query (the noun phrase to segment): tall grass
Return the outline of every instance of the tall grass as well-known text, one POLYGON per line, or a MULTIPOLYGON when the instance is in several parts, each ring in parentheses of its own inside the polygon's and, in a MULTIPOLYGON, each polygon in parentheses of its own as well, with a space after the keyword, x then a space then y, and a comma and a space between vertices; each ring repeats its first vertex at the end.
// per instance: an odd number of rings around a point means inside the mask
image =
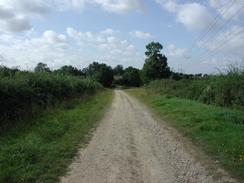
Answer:
POLYGON ((102 86, 96 82, 91 80, 78 77, 63 75, 59 75, 52 73, 39 73, 23 72, 19 72, 8 74, 8 72, 1 72, 0 75, 0 124, 1 128, 9 125, 10 121, 17 121, 35 115, 44 109, 48 107, 56 104, 64 100, 76 97, 79 97, 85 94, 92 94, 97 90, 102 88, 102 86))
POLYGON ((216 105, 226 107, 234 108, 244 110, 244 71, 239 69, 231 68, 226 74, 222 74, 195 79, 189 79, 177 80, 179 81, 169 79, 152 81, 147 87, 149 91, 165 95, 173 96, 190 99, 202 102, 208 104, 216 105))
POLYGON ((11 129, 7 135, 0 135, 0 183, 54 183, 59 181, 59 177, 65 174, 68 169, 68 167, 77 153, 78 149, 86 146, 92 136, 92 132, 98 125, 100 120, 103 116, 111 101, 113 96, 112 91, 108 90, 98 91, 94 96, 89 96, 76 99, 72 99, 62 103, 57 106, 48 108, 39 115, 32 119, 27 123, 23 124, 11 129))

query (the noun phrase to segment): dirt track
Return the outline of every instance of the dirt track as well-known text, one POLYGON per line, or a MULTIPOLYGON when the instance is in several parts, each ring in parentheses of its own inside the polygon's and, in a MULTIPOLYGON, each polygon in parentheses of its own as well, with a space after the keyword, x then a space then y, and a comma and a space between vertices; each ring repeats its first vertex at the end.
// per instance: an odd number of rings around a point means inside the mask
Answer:
POLYGON ((135 99, 127 95, 125 92, 117 90, 111 108, 107 113, 94 135, 89 145, 85 149, 81 149, 76 160, 70 167, 70 171, 66 177, 61 178, 61 183, 177 183, 219 183, 236 182, 223 174, 219 172, 217 177, 215 172, 210 174, 209 169, 210 168, 196 160, 196 156, 197 152, 189 147, 175 131, 170 128, 165 124, 154 119, 147 109, 135 99))

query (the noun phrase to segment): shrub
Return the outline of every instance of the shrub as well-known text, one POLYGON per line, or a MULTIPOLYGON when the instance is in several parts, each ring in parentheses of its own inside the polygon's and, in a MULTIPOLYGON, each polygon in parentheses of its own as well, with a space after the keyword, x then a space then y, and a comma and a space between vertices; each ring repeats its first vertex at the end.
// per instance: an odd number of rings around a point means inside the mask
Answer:
POLYGON ((244 109, 244 72, 241 70, 232 70, 224 74, 216 75, 207 77, 191 79, 187 79, 177 80, 170 79, 156 80, 151 82, 146 88, 152 92, 184 98, 195 100, 208 104, 212 104, 220 106, 240 109, 244 109))
POLYGON ((37 114, 40 110, 44 109, 49 106, 54 105, 64 100, 69 98, 78 97, 84 94, 92 94, 97 90, 102 88, 102 86, 96 82, 88 79, 83 79, 79 77, 70 76, 64 75, 60 75, 51 73, 43 72, 38 73, 24 72, 19 72, 15 74, 8 77, 0 77, 0 126, 3 126, 3 123, 9 123, 5 121, 11 121, 20 119, 37 114))

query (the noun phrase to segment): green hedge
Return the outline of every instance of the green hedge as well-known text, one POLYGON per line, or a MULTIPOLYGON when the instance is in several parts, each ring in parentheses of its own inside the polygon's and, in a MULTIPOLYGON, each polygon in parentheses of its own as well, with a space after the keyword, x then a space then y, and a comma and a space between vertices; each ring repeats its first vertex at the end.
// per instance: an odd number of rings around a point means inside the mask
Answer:
POLYGON ((85 94, 92 94, 97 90, 102 88, 102 86, 96 82, 91 80, 78 77, 53 74, 54 73, 40 73, 22 72, 18 72, 12 76, 0 76, 0 124, 1 126, 8 121, 23 119, 27 116, 32 116, 39 112, 40 110, 58 103, 59 102, 71 98, 78 97, 85 94))

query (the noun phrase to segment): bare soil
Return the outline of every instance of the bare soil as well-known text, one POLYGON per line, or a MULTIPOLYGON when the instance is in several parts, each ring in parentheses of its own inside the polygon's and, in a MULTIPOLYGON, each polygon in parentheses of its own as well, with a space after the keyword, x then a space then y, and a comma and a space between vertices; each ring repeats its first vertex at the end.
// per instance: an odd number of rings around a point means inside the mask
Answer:
POLYGON ((208 161, 202 161, 204 155, 184 140, 184 137, 171 128, 164 122, 156 119, 146 107, 134 98, 119 90, 116 90, 114 99, 111 107, 106 114, 100 125, 95 132, 92 139, 87 147, 80 150, 78 155, 74 162, 70 165, 70 170, 67 175, 61 178, 60 183, 233 183, 238 181, 231 178, 221 169, 215 169, 216 165, 210 165, 208 161))

